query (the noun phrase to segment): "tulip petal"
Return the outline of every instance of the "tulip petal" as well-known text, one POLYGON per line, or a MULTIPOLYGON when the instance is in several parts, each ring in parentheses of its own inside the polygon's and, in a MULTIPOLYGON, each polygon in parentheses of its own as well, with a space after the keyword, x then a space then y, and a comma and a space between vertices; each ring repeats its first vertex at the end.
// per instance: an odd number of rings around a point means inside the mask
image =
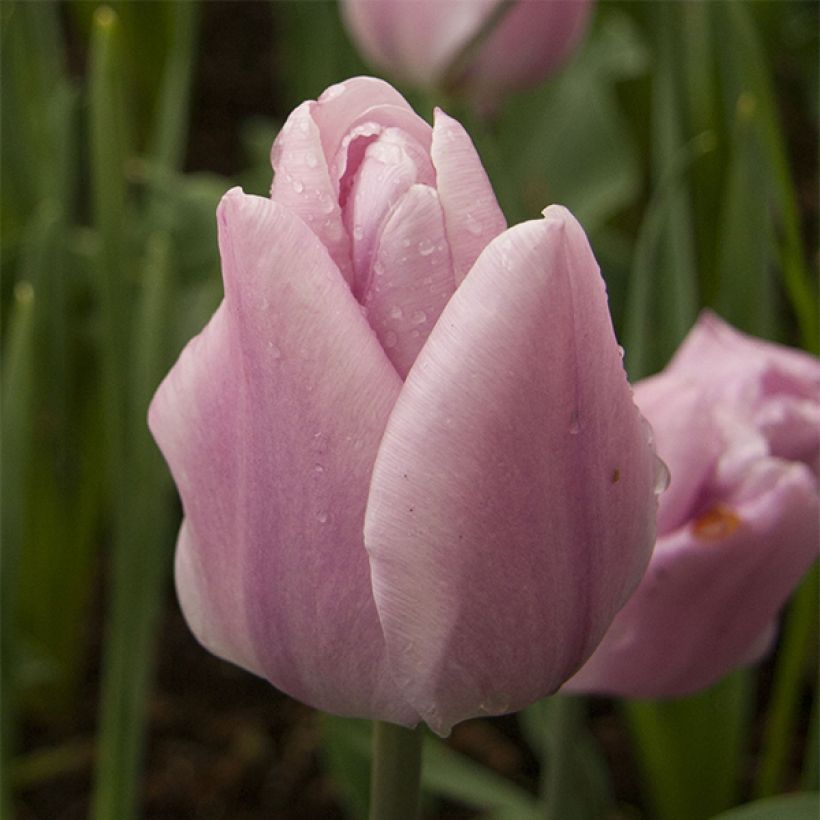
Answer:
POLYGON ((669 379, 665 372, 637 383, 635 387, 635 400, 643 415, 651 421, 656 447, 668 468, 671 478, 670 485, 660 498, 657 522, 658 534, 664 534, 678 527, 688 519, 724 448, 724 441, 719 427, 710 411, 709 396, 695 383, 686 379, 677 378, 669 379))
POLYGON ((442 211, 437 192, 425 185, 414 185, 394 208, 380 236, 374 267, 374 275, 363 301, 368 313, 368 321, 377 334, 387 355, 401 377, 405 377, 455 289, 451 259, 446 240, 442 211))
POLYGON ((601 693, 629 697, 680 697, 710 686, 735 667, 756 661, 770 645, 775 616, 818 554, 818 501, 814 479, 807 466, 770 459, 754 465, 734 493, 693 519, 691 523, 660 539, 645 579, 620 613, 591 659, 565 686, 564 691, 601 693))
POLYGON ((410 0, 346 0, 341 6, 345 20, 355 37, 357 43, 372 62, 381 67, 396 72, 406 80, 418 85, 431 85, 438 78, 461 48, 475 33, 499 0, 410 0))
POLYGON ((389 128, 367 146, 356 173, 344 212, 348 233, 352 238, 352 255, 355 272, 353 291, 359 300, 370 281, 379 238, 387 215, 411 186, 417 182, 433 183, 435 175, 427 155, 409 138, 397 129, 389 128))
POLYGON ((319 129, 310 112, 312 103, 304 103, 292 112, 274 143, 271 152, 271 162, 275 173, 271 189, 271 199, 298 216, 309 226, 329 252, 336 265, 350 284, 353 280, 353 269, 348 235, 344 229, 337 188, 331 179, 319 129))
POLYGON ((445 214, 445 222, 453 260, 456 285, 460 284, 485 246, 506 229, 506 223, 480 159, 469 136, 460 124, 441 110, 436 108, 434 123, 431 153, 437 176, 436 184, 445 214))
POLYGON ((442 314, 410 372, 390 418, 375 464, 365 520, 365 543, 370 555, 374 594, 387 644, 390 667, 406 698, 438 733, 445 734, 456 721, 481 713, 496 714, 517 709, 555 690, 587 658, 641 577, 654 539, 655 459, 629 389, 609 317, 604 286, 582 229, 562 207, 551 207, 543 219, 514 227, 488 245, 442 314))
POLYGON ((387 417, 401 385, 333 261, 302 221, 271 200, 246 196, 236 189, 226 194, 219 208, 220 248, 223 260, 226 299, 210 325, 186 350, 159 390, 150 410, 150 426, 170 465, 181 494, 186 517, 178 563, 181 598, 200 638, 222 655, 264 674, 276 687, 316 707, 341 714, 374 717, 412 725, 418 719, 395 688, 386 668, 384 642, 372 596, 362 528, 371 468, 387 417))

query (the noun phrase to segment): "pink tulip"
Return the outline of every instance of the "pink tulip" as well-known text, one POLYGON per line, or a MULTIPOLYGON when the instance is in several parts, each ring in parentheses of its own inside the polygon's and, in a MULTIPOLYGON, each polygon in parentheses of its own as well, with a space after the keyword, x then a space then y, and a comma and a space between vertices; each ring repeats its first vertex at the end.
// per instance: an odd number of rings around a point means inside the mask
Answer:
POLYGON ((179 599, 193 631, 209 650, 269 679, 278 689, 325 711, 413 725, 423 718, 440 734, 465 717, 513 711, 557 689, 587 658, 644 571, 654 538, 656 459, 623 371, 601 277, 582 229, 566 210, 553 205, 538 219, 508 230, 471 141, 459 124, 438 110, 432 130, 387 83, 357 77, 294 110, 273 146, 274 181, 270 200, 230 190, 217 210, 225 299, 203 332, 191 341, 153 399, 149 424, 173 472, 185 509, 175 562, 179 599))
MULTIPOLYGON (((455 59, 497 9, 502 0, 345 0, 342 4, 344 18, 355 42, 373 65, 413 84, 430 87, 439 84, 455 59)), ((574 50, 585 29, 591 4, 589 0, 522 0, 509 9, 466 66, 457 84, 488 101, 495 101, 508 91, 538 84, 558 68, 574 50)))
POLYGON ((742 335, 708 311, 703 315, 665 371, 636 385, 636 401, 655 430, 657 450, 671 469, 672 483, 660 502, 657 543, 647 574, 590 660, 564 689, 636 697, 684 696, 711 685, 734 668, 757 661, 771 647, 778 612, 819 552, 818 472, 820 453, 820 363, 812 356, 742 335))

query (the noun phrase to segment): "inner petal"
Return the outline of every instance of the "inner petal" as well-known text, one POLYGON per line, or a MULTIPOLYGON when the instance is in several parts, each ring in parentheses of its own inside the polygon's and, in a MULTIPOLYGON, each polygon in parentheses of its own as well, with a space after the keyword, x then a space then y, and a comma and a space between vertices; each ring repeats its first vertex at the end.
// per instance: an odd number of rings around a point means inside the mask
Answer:
POLYGON ((456 288, 450 251, 446 238, 443 213, 437 192, 427 185, 415 184, 405 194, 389 215, 376 246, 372 277, 360 300, 367 309, 369 322, 381 342, 386 354, 402 378, 406 376, 442 311, 456 288))
POLYGON ((387 128, 377 136, 370 136, 362 152, 359 147, 367 136, 349 144, 347 166, 343 181, 350 178, 348 171, 353 170, 353 177, 349 195, 342 201, 345 186, 340 186, 340 200, 343 210, 343 218, 351 243, 354 274, 353 291, 360 302, 370 283, 376 246, 386 219, 391 210, 411 186, 417 182, 433 182, 434 173, 430 160, 418 144, 399 129, 387 128))

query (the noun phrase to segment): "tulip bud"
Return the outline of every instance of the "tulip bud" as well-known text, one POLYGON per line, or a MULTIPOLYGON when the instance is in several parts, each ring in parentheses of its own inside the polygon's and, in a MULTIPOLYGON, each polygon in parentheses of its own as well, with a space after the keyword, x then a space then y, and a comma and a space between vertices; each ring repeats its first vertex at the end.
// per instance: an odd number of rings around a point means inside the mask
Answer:
POLYGON ((527 0, 506 4, 501 0, 342 0, 343 15, 352 37, 367 59, 375 66, 408 83, 426 87, 435 87, 444 84, 465 92, 484 110, 492 109, 506 92, 538 84, 562 65, 576 47, 585 29, 590 9, 590 0, 527 0), (468 54, 465 49, 474 44, 476 37, 482 38, 468 54))
POLYGON ((605 693, 631 697, 684 696, 711 685, 734 668, 757 661, 772 645, 778 612, 818 554, 820 544, 818 490, 820 447, 820 363, 813 356, 743 335, 707 311, 703 315, 665 371, 636 385, 636 400, 655 431, 657 451, 670 467, 672 483, 660 502, 657 543, 645 577, 590 660, 565 687, 565 691, 605 693))
POLYGON ((148 422, 179 487, 185 515, 176 552, 176 581, 181 604, 194 633, 211 651, 265 677, 282 690, 324 711, 412 725, 423 719, 443 735, 458 720, 519 709, 557 689, 590 654, 643 572, 654 539, 656 460, 624 373, 600 274, 582 228, 565 209, 552 205, 541 218, 507 229, 479 159, 464 129, 440 110, 431 129, 387 83, 358 77, 295 109, 271 151, 275 172, 270 200, 229 191, 217 211, 225 299, 204 331, 188 345, 152 401, 148 422))

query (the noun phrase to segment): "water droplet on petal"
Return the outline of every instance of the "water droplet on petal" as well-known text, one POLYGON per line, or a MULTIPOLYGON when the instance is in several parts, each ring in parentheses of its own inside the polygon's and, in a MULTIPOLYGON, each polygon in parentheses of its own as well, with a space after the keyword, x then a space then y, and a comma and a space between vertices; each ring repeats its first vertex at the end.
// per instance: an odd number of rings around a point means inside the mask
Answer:
POLYGON ((293 190, 298 194, 302 193, 304 189, 303 183, 299 180, 295 178, 292 183, 293 190))
POLYGON ((320 463, 319 465, 318 463, 314 465, 313 470, 317 475, 324 473, 324 468, 320 463))
POLYGON ((418 242, 418 250, 420 255, 425 256, 429 256, 435 249, 435 243, 434 243, 428 239, 424 239, 418 242))
POLYGON ((618 352, 621 359, 623 359, 625 354, 625 350, 623 346, 619 345, 618 346, 618 352))
POLYGON ((569 433, 572 435, 577 435, 580 431, 581 427, 580 422, 578 411, 575 411, 571 414, 569 428, 569 433))
POLYGON ((307 134, 309 130, 309 122, 307 117, 302 117, 298 123, 298 127, 301 132, 307 134))
POLYGON ((271 358, 276 359, 281 358, 281 350, 272 342, 268 342, 268 347, 271 358))
POLYGON ((390 310, 389 314, 390 318, 398 320, 402 319, 404 315, 402 308, 398 306, 393 306, 390 310))
POLYGON ((425 312, 420 310, 416 310, 411 316, 412 323, 418 325, 422 324, 427 321, 427 316, 425 312))
POLYGON ((362 225, 356 225, 353 231, 353 235, 354 239, 358 241, 363 238, 364 231, 362 225))
POLYGON ((318 160, 316 156, 313 152, 308 152, 305 157, 305 161, 306 165, 310 168, 316 168, 318 164, 318 160))
POLYGON ((386 331, 384 338, 384 347, 388 349, 395 347, 398 341, 397 334, 393 331, 386 331))
POLYGON ((468 232, 475 236, 480 235, 482 231, 482 227, 476 218, 469 212, 466 217, 465 224, 468 232))
POLYGON ((328 519, 328 513, 322 511, 316 514, 316 520, 321 524, 327 523, 328 519))
POLYGON ((654 491, 656 496, 664 492, 668 487, 670 483, 670 473, 668 468, 664 461, 656 455, 654 455, 655 463, 655 476, 654 491))

